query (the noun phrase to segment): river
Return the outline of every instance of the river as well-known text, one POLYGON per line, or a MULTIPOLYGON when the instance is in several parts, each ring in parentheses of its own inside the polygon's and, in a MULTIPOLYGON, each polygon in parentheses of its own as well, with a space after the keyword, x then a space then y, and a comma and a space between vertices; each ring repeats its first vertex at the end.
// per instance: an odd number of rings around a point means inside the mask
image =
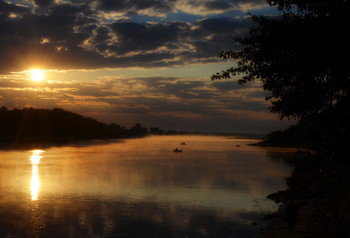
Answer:
POLYGON ((249 146, 257 140, 240 139, 232 137, 176 135, 178 136, 150 136, 144 138, 108 141, 104 143, 85 144, 72 146, 44 148, 37 148, 33 150, 0 150, 0 237, 56 237, 60 238, 71 237, 170 237, 221 237, 253 238, 257 236, 260 229, 264 227, 263 214, 277 210, 277 205, 265 198, 269 194, 286 188, 284 178, 290 175, 291 167, 283 163, 282 157, 290 155, 293 150, 249 146), (176 147, 183 152, 173 152, 176 147))

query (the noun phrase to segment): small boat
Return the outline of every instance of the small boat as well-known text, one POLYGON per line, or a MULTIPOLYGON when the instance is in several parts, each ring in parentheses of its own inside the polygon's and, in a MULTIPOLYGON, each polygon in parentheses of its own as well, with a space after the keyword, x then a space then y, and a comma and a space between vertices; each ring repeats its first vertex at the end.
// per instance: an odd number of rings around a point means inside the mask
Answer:
POLYGON ((187 143, 184 142, 180 143, 180 145, 187 145, 185 144, 187 143))
POLYGON ((172 151, 176 152, 182 152, 184 150, 180 149, 177 148, 172 151))

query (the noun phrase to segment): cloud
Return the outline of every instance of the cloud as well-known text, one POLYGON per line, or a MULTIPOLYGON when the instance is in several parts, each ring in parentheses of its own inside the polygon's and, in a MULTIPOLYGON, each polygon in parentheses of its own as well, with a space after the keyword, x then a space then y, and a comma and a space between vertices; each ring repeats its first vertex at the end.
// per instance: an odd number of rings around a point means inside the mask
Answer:
POLYGON ((151 0, 101 0, 99 1, 93 1, 95 6, 97 6, 97 9, 104 11, 114 11, 129 15, 143 14, 146 15, 157 15, 156 12, 168 12, 173 11, 173 7, 165 1, 151 0))
POLYGON ((233 11, 241 11, 246 12, 247 10, 258 9, 265 7, 267 5, 265 0, 233 0, 229 1, 225 0, 170 0, 175 7, 177 9, 184 12, 198 15, 205 16, 233 11))
POLYGON ((156 50, 163 46, 166 51, 168 44, 174 44, 179 43, 179 38, 182 32, 188 30, 189 28, 188 24, 185 23, 175 22, 167 24, 160 23, 146 24, 141 24, 130 22, 126 22, 118 23, 112 23, 111 28, 114 34, 115 33, 118 39, 117 48, 116 46, 115 52, 121 54, 129 52, 146 51, 153 50, 158 51, 156 50))
MULTIPOLYGON (((0 18, 0 50, 4 56, 0 58, 0 73, 19 71, 32 67, 40 67, 54 69, 87 69, 133 67, 168 67, 185 64, 214 62, 219 60, 216 55, 221 51, 238 47, 233 43, 233 37, 245 34, 251 23, 249 19, 218 18, 214 19, 203 19, 193 23, 180 21, 136 23, 127 18, 120 18, 113 20, 98 19, 98 11, 85 1, 79 1, 50 4, 53 2, 37 2, 37 4, 45 5, 45 9, 36 12, 29 6, 14 4, 0 0, 1 7, 0 18)), ((125 1, 118 3, 114 2, 109 4, 131 5, 143 8, 154 6, 155 1, 125 1)), ((107 4, 107 1, 99 3, 107 4)), ((159 5, 157 9, 162 9, 159 5)))
POLYGON ((158 111, 177 111, 181 110, 191 112, 202 113, 209 110, 213 112, 218 108, 222 110, 230 110, 246 108, 248 110, 260 111, 267 108, 262 97, 258 97, 262 89, 258 87, 243 87, 239 89, 234 89, 234 93, 223 86, 217 86, 217 83, 213 84, 207 79, 199 79, 168 77, 134 77, 132 78, 116 78, 102 79, 96 82, 84 82, 84 79, 78 81, 68 82, 56 82, 52 81, 40 83, 39 88, 29 80, 19 79, 4 79, 0 80, 0 90, 9 92, 12 91, 14 96, 17 90, 24 91, 32 91, 41 92, 47 94, 52 93, 54 94, 59 93, 68 97, 79 100, 80 96, 92 100, 112 104, 124 104, 128 106, 145 104, 148 109, 158 111))
MULTIPOLYGON (((25 6, 8 3, 7 1, 1 0, 0 1, 0 15, 2 19, 7 16, 7 17, 11 17, 11 14, 12 13, 18 14, 22 14, 26 13, 31 9, 29 9, 26 7, 25 6)), ((13 17, 15 17, 15 15, 12 16, 13 17)))
POLYGON ((35 5, 41 8, 49 7, 55 4, 55 0, 34 0, 35 5))
POLYGON ((261 88, 254 85, 247 87, 232 87, 232 83, 226 82, 213 83, 206 79, 199 79, 168 77, 116 77, 110 76, 99 80, 86 82, 82 79, 73 81, 58 81, 42 82, 38 88, 31 81, 18 78, 12 79, 5 78, 0 80, 0 104, 10 107, 22 107, 26 106, 50 108, 55 107, 60 107, 90 116, 109 123, 114 122, 128 127, 138 122, 148 127, 157 126, 167 129, 213 131, 220 131, 223 127, 227 131, 243 132, 249 130, 266 131, 273 127, 275 128, 279 125, 271 115, 267 113, 267 107, 261 88))

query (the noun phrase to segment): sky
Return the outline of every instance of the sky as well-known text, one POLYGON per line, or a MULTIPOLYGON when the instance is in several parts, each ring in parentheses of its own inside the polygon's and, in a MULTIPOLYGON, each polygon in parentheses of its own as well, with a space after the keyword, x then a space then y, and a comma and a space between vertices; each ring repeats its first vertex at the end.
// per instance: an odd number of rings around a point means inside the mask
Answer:
POLYGON ((246 35, 252 24, 249 14, 258 15, 272 15, 279 14, 277 10, 267 5, 264 0, 10 0, 0 0, 0 106, 5 106, 10 109, 27 107, 42 108, 63 108, 108 123, 115 123, 129 127, 139 123, 147 127, 158 127, 165 130, 171 129, 189 131, 260 134, 286 128, 294 122, 285 120, 280 121, 277 116, 268 112, 268 104, 264 98, 270 94, 264 91, 259 81, 240 87, 236 82, 238 78, 212 82, 210 77, 217 72, 233 66, 236 62, 219 59, 218 54, 222 51, 240 49, 233 39, 246 35))

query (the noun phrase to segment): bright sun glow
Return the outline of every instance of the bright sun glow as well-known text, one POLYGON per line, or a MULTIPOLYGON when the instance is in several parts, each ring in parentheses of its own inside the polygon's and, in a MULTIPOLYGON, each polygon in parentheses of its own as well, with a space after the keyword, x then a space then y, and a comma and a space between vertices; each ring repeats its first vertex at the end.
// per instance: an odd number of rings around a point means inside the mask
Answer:
POLYGON ((33 165, 32 168, 31 187, 30 185, 31 195, 31 201, 38 200, 39 193, 40 187, 39 170, 37 165, 33 165))
POLYGON ((28 72, 30 72, 30 76, 32 81, 39 82, 43 81, 45 77, 44 72, 43 70, 37 69, 33 69, 28 72))
POLYGON ((32 199, 32 201, 38 200, 39 193, 40 187, 39 168, 39 166, 38 166, 42 157, 42 156, 40 155, 46 151, 40 150, 33 150, 32 153, 31 157, 30 155, 30 160, 32 164, 32 173, 30 187, 32 199))

